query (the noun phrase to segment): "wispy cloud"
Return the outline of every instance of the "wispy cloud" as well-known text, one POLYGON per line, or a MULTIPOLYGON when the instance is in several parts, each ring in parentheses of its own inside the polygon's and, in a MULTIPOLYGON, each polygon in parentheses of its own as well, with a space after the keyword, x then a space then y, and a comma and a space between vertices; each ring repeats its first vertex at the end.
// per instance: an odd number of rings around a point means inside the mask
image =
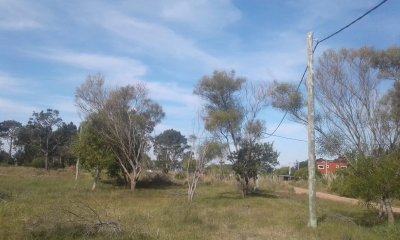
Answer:
POLYGON ((163 4, 161 11, 161 15, 164 20, 181 25, 190 30, 202 33, 211 33, 223 30, 227 26, 236 22, 241 18, 241 13, 239 9, 235 7, 233 3, 229 0, 199 0, 189 1, 180 0, 176 1, 169 1, 168 4, 163 4))
POLYGON ((132 58, 98 54, 77 52, 62 50, 48 50, 50 51, 36 52, 31 52, 32 55, 38 57, 52 61, 68 65, 80 69, 87 70, 91 73, 99 72, 104 74, 109 77, 116 85, 131 83, 139 80, 146 75, 147 68, 144 64, 137 60, 132 58))
POLYGON ((1 90, 3 95, 14 94, 18 95, 25 94, 31 91, 33 90, 31 89, 26 89, 24 85, 26 81, 17 77, 14 76, 6 72, 0 70, 0 82, 1 90))
POLYGON ((152 97, 153 98, 160 101, 164 101, 172 103, 178 103, 195 108, 201 105, 200 99, 191 92, 194 90, 180 87, 176 84, 172 83, 151 82, 147 82, 146 84, 149 90, 152 97))
POLYGON ((108 11, 97 23, 110 32, 128 40, 131 44, 136 46, 141 49, 142 53, 161 59, 167 59, 172 58, 175 60, 185 61, 190 60, 200 61, 205 64, 212 65, 219 65, 219 60, 206 52, 197 47, 195 43, 188 38, 183 37, 171 29, 162 25, 144 21, 140 19, 122 14, 120 12, 112 11, 108 11), (103 17, 109 20, 103 21, 103 17))
POLYGON ((0 19, 0 30, 15 31, 32 30, 41 29, 45 29, 46 27, 43 23, 45 16, 43 8, 40 8, 36 5, 32 5, 31 2, 26 1, 6 0, 2 0, 0 3, 0 10, 1 14, 0 19))
POLYGON ((19 102, 15 100, 12 100, 4 98, 0 98, 0 114, 4 120, 9 119, 14 119, 18 121, 24 122, 28 120, 34 110, 36 110, 36 106, 23 102, 19 102))

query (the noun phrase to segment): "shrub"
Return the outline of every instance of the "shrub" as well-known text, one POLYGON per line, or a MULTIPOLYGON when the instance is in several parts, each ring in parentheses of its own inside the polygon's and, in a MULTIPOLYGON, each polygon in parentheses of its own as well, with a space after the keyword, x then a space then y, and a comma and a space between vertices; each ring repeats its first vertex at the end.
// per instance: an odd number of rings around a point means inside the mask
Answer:
MULTIPOLYGON (((294 174, 295 179, 298 180, 307 180, 308 178, 308 168, 301 168, 297 170, 294 174)), ((315 174, 316 178, 322 178, 322 175, 320 171, 316 170, 315 174)))
POLYGON ((33 160, 31 164, 34 168, 43 168, 45 167, 45 163, 44 159, 40 158, 37 158, 33 159, 33 160))
POLYGON ((179 172, 175 174, 174 178, 179 180, 183 180, 187 178, 187 176, 186 172, 185 172, 181 171, 183 172, 179 172))

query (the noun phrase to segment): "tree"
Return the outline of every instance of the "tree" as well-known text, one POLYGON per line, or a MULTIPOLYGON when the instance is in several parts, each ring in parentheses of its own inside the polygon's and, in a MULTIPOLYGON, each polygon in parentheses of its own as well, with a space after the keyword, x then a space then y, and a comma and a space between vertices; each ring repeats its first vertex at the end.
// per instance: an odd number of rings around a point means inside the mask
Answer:
MULTIPOLYGON (((17 137, 19 129, 23 126, 22 125, 21 123, 14 120, 7 120, 0 123, 0 138, 1 138, 5 139, 8 145, 9 149, 8 153, 11 160, 13 157, 12 152, 14 145, 14 143, 17 137)), ((15 165, 17 165, 17 161, 18 160, 14 159, 15 165)))
POLYGON ((165 131, 154 138, 154 153, 157 157, 157 161, 159 165, 161 165, 162 170, 166 173, 177 168, 179 159, 182 159, 184 152, 188 147, 187 140, 180 132, 173 129, 165 130, 165 131))
MULTIPOLYGON (((229 72, 223 71, 214 71, 212 77, 204 76, 198 83, 195 88, 194 93, 201 97, 205 101, 203 118, 205 125, 205 129, 211 133, 220 143, 224 145, 228 155, 238 154, 243 145, 248 144, 252 145, 260 141, 265 129, 265 124, 262 120, 258 119, 258 115, 268 106, 268 101, 267 88, 264 84, 248 82, 244 78, 236 77, 234 71, 229 72)), ((239 173, 238 178, 242 180, 240 175, 239 173)))
POLYGON ((62 122, 60 126, 54 132, 55 138, 54 136, 54 141, 55 141, 54 145, 57 145, 56 152, 55 150, 55 155, 58 155, 59 163, 60 167, 64 167, 65 162, 64 164, 65 159, 68 160, 68 164, 70 164, 75 161, 74 157, 70 155, 70 150, 72 146, 73 142, 73 141, 77 136, 77 127, 71 121, 68 125, 64 122, 62 122))
POLYGON ((206 165, 208 163, 212 160, 220 156, 222 152, 219 143, 215 142, 210 138, 197 137, 196 135, 192 134, 189 138, 191 145, 191 159, 187 163, 186 169, 187 173, 188 193, 188 201, 192 203, 197 186, 199 180, 201 175, 202 175, 206 165), (189 163, 193 162, 195 164, 193 173, 190 169, 194 167, 189 163))
POLYGON ((149 99, 147 93, 145 86, 139 83, 113 89, 104 87, 104 77, 100 75, 94 76, 88 76, 87 80, 81 86, 77 88, 75 95, 76 103, 80 111, 86 115, 86 119, 92 121, 99 126, 99 132, 104 140, 110 148, 115 156, 118 163, 124 173, 125 177, 130 180, 130 187, 133 192, 143 167, 145 153, 149 150, 151 139, 151 134, 156 126, 164 116, 161 106, 149 99))
POLYGON ((244 120, 244 110, 240 103, 240 90, 243 89, 243 84, 247 81, 243 78, 236 78, 234 71, 228 73, 224 71, 220 72, 215 70, 212 77, 205 76, 199 81, 194 91, 194 93, 198 95, 203 99, 207 101, 206 105, 204 107, 206 112, 204 118, 206 131, 207 130, 213 133, 222 141, 227 143, 229 152, 231 152, 230 146, 232 144, 236 151, 239 149, 239 145, 241 126, 244 120))
POLYGON ((389 154, 379 157, 371 157, 359 156, 351 162, 351 166, 340 174, 332 184, 333 189, 344 195, 352 197, 357 197, 361 198, 367 202, 379 202, 384 210, 379 213, 386 212, 388 223, 393 225, 394 219, 391 203, 392 199, 400 196, 400 152, 397 150, 389 154))
POLYGON ((16 161, 22 164, 28 165, 31 164, 34 159, 40 155, 41 155, 41 150, 40 152, 38 145, 37 147, 35 136, 34 134, 35 130, 34 126, 30 125, 23 125, 18 132, 17 137, 15 143, 16 148, 17 146, 17 151, 14 155, 16 161))
POLYGON ((59 144, 57 139, 55 139, 56 136, 54 132, 55 128, 61 127, 62 120, 59 116, 59 110, 47 109, 46 112, 42 111, 37 113, 38 112, 33 112, 32 116, 29 121, 28 124, 31 128, 34 140, 34 143, 42 153, 44 155, 45 163, 45 168, 48 169, 48 161, 50 153, 54 152, 59 144), (52 142, 53 139, 53 144, 51 144, 52 142))
POLYGON ((256 179, 261 172, 271 172, 278 163, 277 159, 279 155, 278 151, 273 150, 273 144, 269 143, 262 143, 264 144, 254 143, 256 144, 245 143, 238 152, 234 152, 234 154, 228 157, 233 163, 232 167, 235 172, 239 177, 238 179, 241 184, 242 196, 244 197, 248 194, 249 188, 249 180, 253 178, 256 182, 256 179))
POLYGON ((75 137, 75 140, 71 151, 75 156, 80 158, 82 166, 88 170, 92 172, 93 177, 93 181, 92 190, 95 189, 100 176, 101 170, 110 167, 114 161, 115 157, 112 152, 109 146, 107 146, 95 125, 90 121, 81 124, 80 135, 75 137))
MULTIPOLYGON (((334 156, 353 153, 370 155, 387 150, 399 143, 399 121, 387 115, 388 105, 383 99, 379 91, 381 80, 378 76, 374 63, 375 51, 369 48, 363 48, 356 50, 343 49, 339 51, 329 50, 325 51, 319 59, 315 74, 316 120, 317 141, 320 154, 334 156)), ((288 111, 294 120, 307 125, 307 121, 303 112, 304 101, 290 101, 290 99, 296 99, 302 94, 292 85, 288 90, 280 91, 282 84, 276 84, 269 92, 274 106, 284 111, 288 111), (289 99, 286 104, 279 104, 279 99, 289 99)))
POLYGON ((392 47, 394 48, 389 48, 385 50, 380 50, 374 51, 374 54, 372 60, 373 67, 379 69, 379 73, 378 77, 382 79, 391 79, 396 81, 400 81, 400 48, 396 47, 392 47))

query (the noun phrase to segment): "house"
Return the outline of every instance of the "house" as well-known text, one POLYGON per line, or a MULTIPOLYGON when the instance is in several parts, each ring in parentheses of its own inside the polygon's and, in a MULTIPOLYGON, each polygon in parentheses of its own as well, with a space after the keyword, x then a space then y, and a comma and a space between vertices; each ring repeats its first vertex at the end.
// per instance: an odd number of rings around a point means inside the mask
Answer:
POLYGON ((332 160, 326 160, 321 158, 316 160, 316 166, 318 171, 322 174, 334 173, 335 171, 339 169, 346 168, 350 165, 349 164, 343 157, 339 157, 338 159, 332 160))

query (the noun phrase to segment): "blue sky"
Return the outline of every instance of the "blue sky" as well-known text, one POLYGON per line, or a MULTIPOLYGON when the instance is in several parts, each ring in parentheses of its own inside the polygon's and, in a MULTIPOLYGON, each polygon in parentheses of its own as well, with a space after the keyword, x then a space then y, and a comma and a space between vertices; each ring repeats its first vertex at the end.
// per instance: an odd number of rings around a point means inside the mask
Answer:
MULTIPOLYGON (((235 70, 239 76, 245 77, 250 81, 287 81, 298 82, 306 63, 306 34, 313 30, 316 39, 320 39, 335 31, 377 4, 379 0, 232 0, 189 0, 107 1, 17 0, 0 0, 0 120, 15 119, 25 124, 33 112, 51 108, 58 109, 63 120, 77 124, 81 121, 74 104, 74 91, 85 79, 88 74, 103 73, 109 85, 124 85, 140 81, 146 83, 152 98, 163 106, 167 118, 155 129, 159 133, 166 129, 173 128, 190 135, 194 119, 200 107, 199 99, 192 94, 194 86, 202 76, 211 74, 213 70, 235 70)), ((381 48, 400 45, 400 1, 389 0, 386 4, 343 32, 320 45, 316 52, 316 58, 327 48, 358 48, 364 46, 381 48)), ((266 140, 273 141, 280 154, 279 160, 282 165, 307 158, 307 143, 299 142, 272 137, 266 140)), ((287 118, 276 134, 288 137, 307 139, 305 127, 292 122, 287 118)), ((268 131, 273 130, 282 116, 281 112, 268 110, 265 115, 268 131)))

